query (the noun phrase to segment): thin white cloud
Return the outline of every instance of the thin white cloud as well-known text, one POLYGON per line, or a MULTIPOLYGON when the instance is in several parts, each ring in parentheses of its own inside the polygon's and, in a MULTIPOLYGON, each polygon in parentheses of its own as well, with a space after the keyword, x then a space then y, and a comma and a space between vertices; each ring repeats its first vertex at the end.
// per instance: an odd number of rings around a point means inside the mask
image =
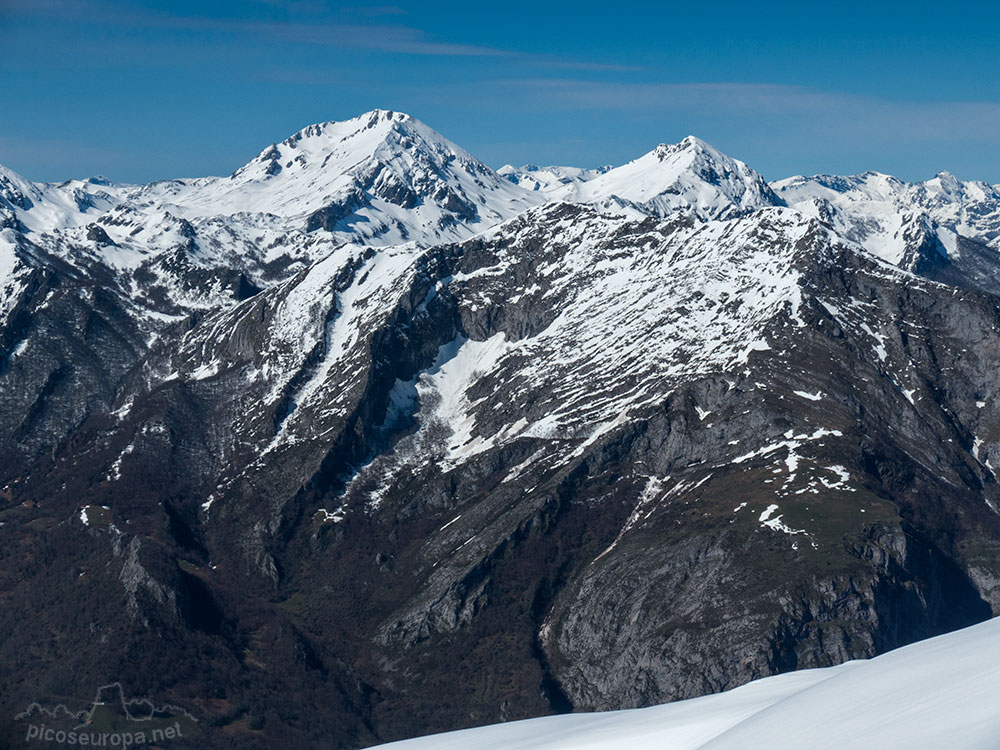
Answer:
POLYGON ((84 22, 107 24, 124 28, 154 28, 237 36, 247 35, 288 44, 318 45, 420 56, 503 58, 542 68, 600 71, 618 71, 637 70, 631 66, 596 61, 578 60, 463 42, 456 42, 440 39, 414 26, 392 21, 408 15, 404 9, 393 5, 344 7, 334 12, 313 0, 257 0, 264 4, 288 11, 288 18, 276 19, 245 18, 223 18, 200 14, 192 15, 135 7, 109 0, 35 0, 30 4, 17 6, 16 12, 25 15, 45 15, 84 22))

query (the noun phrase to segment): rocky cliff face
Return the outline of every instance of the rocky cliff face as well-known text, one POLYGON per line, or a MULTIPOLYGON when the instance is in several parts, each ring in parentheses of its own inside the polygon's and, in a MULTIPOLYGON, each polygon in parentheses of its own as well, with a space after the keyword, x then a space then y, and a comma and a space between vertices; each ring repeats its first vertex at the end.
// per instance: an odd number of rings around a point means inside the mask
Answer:
MULTIPOLYGON (((864 226, 871 196, 837 205, 839 217, 804 209, 808 180, 772 190, 751 170, 692 138, 613 171, 572 171, 572 201, 506 181, 418 122, 378 111, 349 122, 310 127, 228 177, 121 188, 102 181, 41 186, 4 177, 2 370, 0 398, 0 596, 3 606, 4 711, 44 698, 88 697, 95 686, 121 680, 132 694, 157 694, 201 717, 196 747, 359 746, 397 737, 556 711, 630 707, 705 694, 780 671, 839 663, 987 618, 1000 609, 1000 492, 992 463, 1000 446, 996 237, 965 220, 952 251, 939 213, 923 220, 936 237, 889 259, 844 228, 864 226), (358 200, 350 212, 333 199, 344 184, 358 200)), ((983 205, 954 215, 990 215, 983 205)))

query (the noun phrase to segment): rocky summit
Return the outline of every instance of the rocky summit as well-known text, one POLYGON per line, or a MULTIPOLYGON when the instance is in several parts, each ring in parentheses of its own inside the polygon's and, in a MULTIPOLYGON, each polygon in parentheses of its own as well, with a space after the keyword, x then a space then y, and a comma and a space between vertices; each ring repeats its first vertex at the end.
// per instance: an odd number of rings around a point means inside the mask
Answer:
POLYGON ((883 175, 795 177, 769 184, 753 169, 692 136, 616 168, 490 167, 409 115, 376 110, 349 121, 314 125, 267 149, 232 175, 125 186, 100 178, 42 185, 0 169, 0 730, 24 733, 7 720, 32 703, 85 703, 105 684, 185 709, 199 733, 172 748, 355 748, 425 733, 554 713, 639 707, 717 692, 768 675, 867 657, 1000 614, 1000 319, 1000 188, 943 174, 914 185, 883 175))

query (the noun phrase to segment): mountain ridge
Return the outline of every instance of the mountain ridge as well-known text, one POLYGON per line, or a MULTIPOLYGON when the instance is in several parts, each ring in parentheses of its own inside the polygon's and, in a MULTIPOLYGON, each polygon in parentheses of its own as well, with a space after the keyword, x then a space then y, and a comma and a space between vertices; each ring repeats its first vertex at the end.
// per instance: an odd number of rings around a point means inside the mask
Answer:
POLYGON ((942 181, 922 190, 874 177, 842 181, 847 197, 809 180, 774 183, 692 137, 600 174, 558 169, 493 172, 418 122, 381 109, 345 123, 313 126, 260 153, 232 176, 128 186, 81 181, 35 186, 26 209, 7 180, 0 258, 5 271, 0 320, 0 582, 3 663, 12 665, 0 699, 29 704, 26 685, 55 684, 87 696, 86 675, 135 676, 129 691, 199 708, 199 747, 349 747, 512 718, 646 705, 717 692, 768 675, 862 658, 985 619, 1000 610, 999 378, 1000 264, 991 236, 993 199, 942 181), (871 244, 895 235, 894 256, 871 244))

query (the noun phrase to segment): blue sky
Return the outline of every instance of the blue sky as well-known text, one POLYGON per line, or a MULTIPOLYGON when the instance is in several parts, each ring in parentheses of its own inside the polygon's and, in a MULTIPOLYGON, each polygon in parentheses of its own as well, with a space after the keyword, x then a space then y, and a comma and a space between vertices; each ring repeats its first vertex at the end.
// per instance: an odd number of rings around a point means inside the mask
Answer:
POLYGON ((1000 183, 1000 10, 986 3, 772 2, 564 3, 514 0, 496 4, 425 2, 367 5, 307 0, 244 0, 236 2, 77 0, 0 0, 0 162, 38 181, 102 174, 124 182, 231 172, 266 146, 313 122, 344 119, 376 107, 410 112, 495 167, 505 163, 618 164, 693 132, 773 179, 798 173, 881 171, 922 180, 945 168, 962 177, 1000 183))

